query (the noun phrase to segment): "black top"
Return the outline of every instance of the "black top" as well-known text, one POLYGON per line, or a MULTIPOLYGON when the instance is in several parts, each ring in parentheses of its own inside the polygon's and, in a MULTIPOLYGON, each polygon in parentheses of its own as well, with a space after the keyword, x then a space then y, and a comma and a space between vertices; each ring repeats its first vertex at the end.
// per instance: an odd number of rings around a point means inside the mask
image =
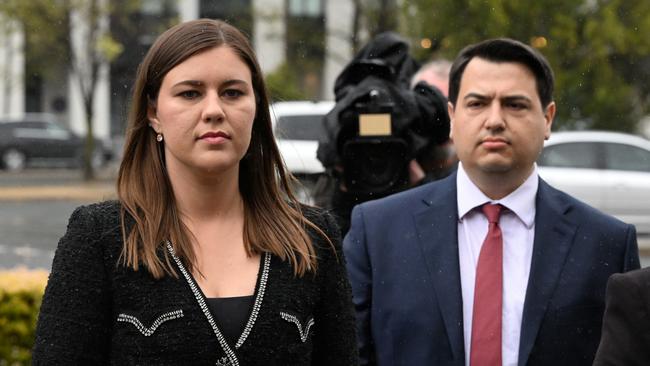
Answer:
POLYGON ((261 253, 262 268, 256 282, 254 303, 242 335, 234 345, 226 341, 195 280, 176 256, 171 244, 161 245, 159 253, 169 252, 177 275, 154 279, 143 266, 137 271, 119 264, 123 241, 120 220, 120 205, 116 200, 77 208, 71 216, 66 233, 59 242, 40 310, 32 356, 33 365, 226 365, 233 366, 264 365, 336 365, 347 366, 359 364, 350 287, 340 244, 340 235, 332 217, 322 210, 304 207, 302 212, 331 238, 335 249, 309 228, 318 260, 318 271, 296 278, 291 263, 269 253, 261 253))
POLYGON ((225 337, 231 344, 235 344, 244 330, 249 314, 254 302, 254 295, 249 296, 216 298, 207 298, 207 304, 219 327, 225 337))

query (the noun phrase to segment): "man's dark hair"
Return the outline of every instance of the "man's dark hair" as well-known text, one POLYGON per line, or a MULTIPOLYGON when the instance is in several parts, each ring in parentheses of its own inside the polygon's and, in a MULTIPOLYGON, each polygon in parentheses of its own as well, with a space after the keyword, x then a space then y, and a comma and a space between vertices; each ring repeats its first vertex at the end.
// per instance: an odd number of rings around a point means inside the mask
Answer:
POLYGON ((521 42, 512 39, 504 38, 491 39, 470 45, 461 50, 451 67, 449 89, 449 100, 455 105, 457 101, 462 76, 467 65, 472 59, 476 57, 493 62, 513 62, 523 64, 535 74, 537 90, 542 106, 545 109, 552 100, 554 85, 554 75, 548 62, 543 55, 531 47, 521 42))

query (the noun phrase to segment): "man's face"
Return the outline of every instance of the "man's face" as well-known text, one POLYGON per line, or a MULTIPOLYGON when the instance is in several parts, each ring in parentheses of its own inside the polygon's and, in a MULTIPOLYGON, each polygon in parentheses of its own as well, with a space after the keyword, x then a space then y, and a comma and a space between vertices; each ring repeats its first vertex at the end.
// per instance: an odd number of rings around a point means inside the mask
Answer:
POLYGON ((467 65, 461 80, 459 94, 455 107, 450 102, 448 106, 452 125, 450 136, 454 143, 458 157, 470 177, 482 178, 497 175, 504 178, 520 180, 519 185, 530 174, 534 163, 542 149, 544 140, 549 137, 552 121, 555 111, 555 104, 551 103, 543 110, 536 87, 535 75, 523 64, 507 62, 497 63, 474 57, 467 65))

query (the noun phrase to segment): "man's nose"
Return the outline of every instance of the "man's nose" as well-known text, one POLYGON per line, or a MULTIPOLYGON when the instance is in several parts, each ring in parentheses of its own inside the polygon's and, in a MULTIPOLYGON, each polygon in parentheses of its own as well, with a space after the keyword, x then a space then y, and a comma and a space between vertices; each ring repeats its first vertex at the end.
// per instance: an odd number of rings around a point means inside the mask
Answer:
POLYGON ((503 107, 497 101, 493 101, 490 105, 486 121, 486 128, 491 129, 501 129, 505 127, 505 119, 503 107))

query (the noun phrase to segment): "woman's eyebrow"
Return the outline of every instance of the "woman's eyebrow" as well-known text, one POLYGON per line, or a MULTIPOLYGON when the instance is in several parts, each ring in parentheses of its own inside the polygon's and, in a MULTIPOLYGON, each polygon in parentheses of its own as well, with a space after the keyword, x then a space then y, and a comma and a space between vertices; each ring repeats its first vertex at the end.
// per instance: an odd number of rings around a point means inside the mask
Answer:
POLYGON ((171 87, 174 87, 181 86, 185 85, 199 87, 197 86, 202 86, 204 83, 200 81, 196 80, 185 80, 178 82, 171 87))

